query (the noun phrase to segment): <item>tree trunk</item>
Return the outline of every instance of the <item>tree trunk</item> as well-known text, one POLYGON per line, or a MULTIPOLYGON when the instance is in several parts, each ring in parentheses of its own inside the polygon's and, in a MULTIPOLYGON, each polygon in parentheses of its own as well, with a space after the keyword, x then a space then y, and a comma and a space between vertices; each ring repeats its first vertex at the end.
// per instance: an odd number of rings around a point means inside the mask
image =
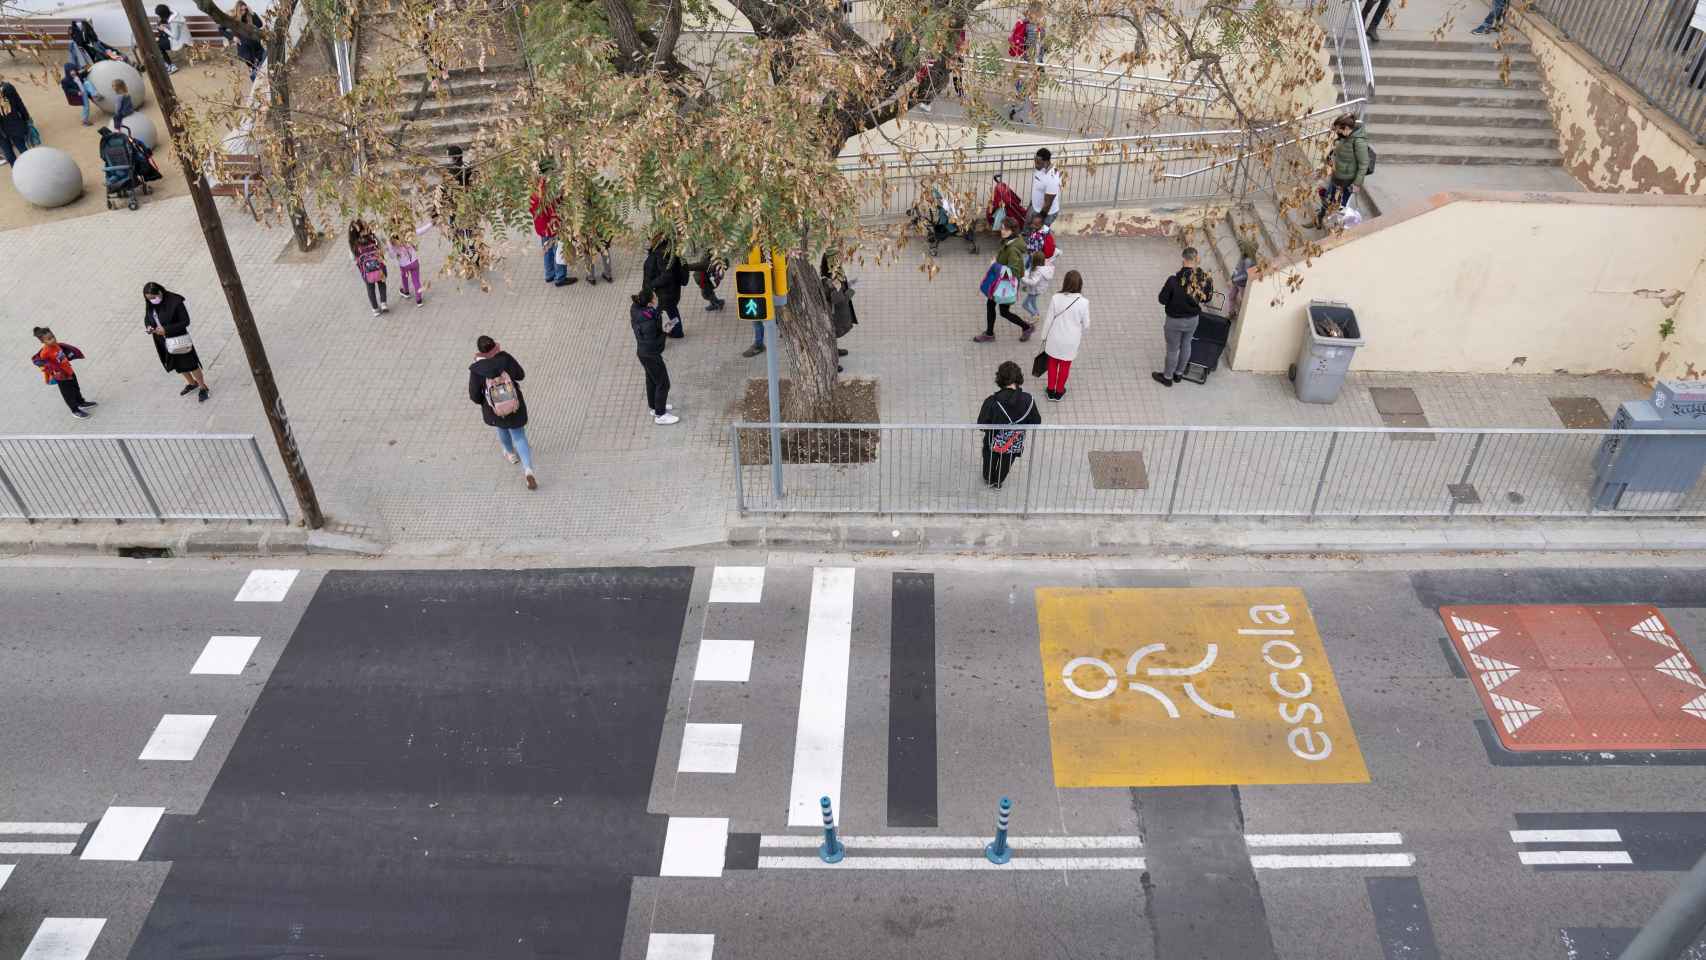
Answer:
POLYGON ((297 145, 291 123, 291 100, 288 41, 289 21, 294 11, 295 2, 279 5, 267 44, 267 64, 269 99, 268 122, 272 127, 280 147, 279 169, 275 173, 281 180, 294 239, 300 252, 308 252, 314 245, 316 238, 298 190, 297 145))
POLYGON ((783 396, 782 418, 788 422, 835 422, 837 415, 835 389, 837 381, 837 356, 829 303, 825 298, 816 266, 796 252, 788 257, 788 302, 780 312, 777 324, 792 361, 792 392, 783 396))

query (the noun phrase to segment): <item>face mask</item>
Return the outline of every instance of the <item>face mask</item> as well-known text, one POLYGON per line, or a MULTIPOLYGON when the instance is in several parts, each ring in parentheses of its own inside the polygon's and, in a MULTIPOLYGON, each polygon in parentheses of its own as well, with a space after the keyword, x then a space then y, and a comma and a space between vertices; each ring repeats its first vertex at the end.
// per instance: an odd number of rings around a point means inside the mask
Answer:
POLYGON ((149 297, 148 300, 149 304, 157 305, 161 303, 163 298, 149 297))

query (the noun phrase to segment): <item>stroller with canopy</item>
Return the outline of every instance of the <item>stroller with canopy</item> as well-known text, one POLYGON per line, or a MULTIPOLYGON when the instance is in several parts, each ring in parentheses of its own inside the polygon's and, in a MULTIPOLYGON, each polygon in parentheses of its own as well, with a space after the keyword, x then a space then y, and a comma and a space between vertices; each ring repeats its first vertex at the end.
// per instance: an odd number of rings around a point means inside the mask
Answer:
POLYGON ((132 211, 138 209, 140 196, 152 193, 149 183, 162 178, 147 147, 124 131, 114 131, 102 126, 100 130, 100 154, 104 172, 107 208, 114 209, 118 201, 124 200, 132 211))
POLYGON ((934 258, 942 241, 953 236, 961 236, 968 243, 968 252, 975 254, 978 250, 975 234, 975 226, 971 224, 961 225, 957 206, 948 192, 939 186, 931 186, 910 213, 911 224, 916 228, 920 228, 926 233, 929 253, 934 258))

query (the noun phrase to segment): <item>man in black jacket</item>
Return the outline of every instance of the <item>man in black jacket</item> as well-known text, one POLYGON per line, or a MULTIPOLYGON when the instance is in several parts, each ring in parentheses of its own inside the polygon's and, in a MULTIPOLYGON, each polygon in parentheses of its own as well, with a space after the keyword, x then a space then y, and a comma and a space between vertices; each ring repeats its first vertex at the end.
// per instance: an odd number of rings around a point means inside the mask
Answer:
POLYGON ((1202 302, 1209 299, 1213 292, 1212 280, 1207 273, 1199 268, 1199 253, 1194 247, 1186 247, 1182 253, 1182 268, 1167 279, 1157 299, 1164 308, 1165 355, 1163 369, 1151 377, 1164 386, 1170 387, 1180 379, 1190 361, 1192 344, 1200 316, 1202 302))
POLYGON ((644 262, 642 284, 655 292, 658 312, 667 318, 664 322, 665 333, 671 338, 683 338, 685 334, 679 307, 682 289, 689 280, 689 269, 675 253, 672 240, 667 236, 659 235, 653 239, 644 262))

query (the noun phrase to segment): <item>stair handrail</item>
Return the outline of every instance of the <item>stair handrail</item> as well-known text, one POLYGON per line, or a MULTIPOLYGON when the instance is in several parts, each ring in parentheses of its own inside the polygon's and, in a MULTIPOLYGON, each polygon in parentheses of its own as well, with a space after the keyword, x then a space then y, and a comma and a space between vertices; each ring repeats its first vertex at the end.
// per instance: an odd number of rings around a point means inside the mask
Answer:
POLYGON ((1365 25, 1358 0, 1333 0, 1343 11, 1344 15, 1331 37, 1334 48, 1334 64, 1338 74, 1342 97, 1346 102, 1361 101, 1357 113, 1360 120, 1366 116, 1366 109, 1375 99, 1376 79, 1365 25), (1350 85, 1351 72, 1346 69, 1344 49, 1353 35, 1357 65, 1360 69, 1363 88, 1360 97, 1354 97, 1350 85))

